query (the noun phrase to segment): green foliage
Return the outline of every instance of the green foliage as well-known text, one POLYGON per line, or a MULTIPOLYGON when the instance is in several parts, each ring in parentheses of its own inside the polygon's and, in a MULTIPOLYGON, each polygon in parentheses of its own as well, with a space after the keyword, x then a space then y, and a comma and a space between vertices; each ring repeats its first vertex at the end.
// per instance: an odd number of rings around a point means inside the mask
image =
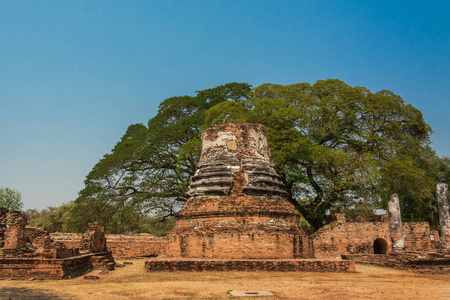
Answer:
MULTIPOLYGON (((246 121, 266 125, 273 161, 286 186, 291 201, 315 229, 319 228, 326 214, 334 209, 353 207, 362 202, 371 208, 386 207, 386 200, 393 193, 403 189, 407 195, 416 197, 417 201, 423 203, 432 196, 433 177, 425 168, 426 163, 419 157, 428 151, 429 137, 432 131, 430 127, 423 119, 421 112, 403 101, 401 97, 385 90, 374 93, 363 87, 352 87, 337 79, 319 80, 313 85, 306 83, 288 85, 264 84, 253 89, 247 100, 241 104, 246 108, 245 115, 246 121)), ((226 106, 222 103, 222 109, 213 116, 213 109, 207 112, 209 119, 219 121, 221 116, 227 115, 226 106)))
MULTIPOLYGON (((75 212, 76 204, 72 201, 57 207, 49 207, 40 211, 35 209, 29 209, 25 211, 25 216, 27 217, 29 225, 34 226, 41 227, 50 232, 76 232, 80 233, 85 232, 86 228, 77 224, 76 210, 75 212)), ((110 224, 116 224, 114 219, 109 222, 104 222, 107 220, 100 220, 107 224, 106 229, 108 233, 150 233, 158 236, 165 235, 172 229, 175 224, 175 218, 173 217, 164 218, 159 216, 153 217, 141 213, 131 212, 127 223, 120 226, 107 226, 110 224), (122 230, 117 230, 119 228, 122 230)))
POLYGON ((172 230, 177 220, 173 217, 164 218, 160 216, 153 217, 149 216, 143 216, 139 222, 137 227, 134 231, 134 233, 148 233, 153 234, 159 236, 163 236, 168 234, 172 230))
POLYGON ((196 92, 196 97, 186 96, 168 98, 161 103, 157 114, 154 118, 150 119, 147 126, 140 124, 131 125, 125 134, 110 153, 105 155, 94 167, 85 180, 85 188, 81 191, 76 201, 75 216, 80 227, 86 227, 88 222, 93 221, 105 222, 111 232, 125 232, 134 231, 135 227, 130 227, 134 220, 142 215, 156 215, 164 217, 172 216, 181 209, 187 198, 185 194, 189 184, 190 177, 194 174, 201 150, 201 131, 205 121, 206 111, 216 105, 226 101, 242 101, 252 88, 246 83, 230 83, 218 87, 196 92))
POLYGON ((435 195, 436 191, 436 184, 441 182, 446 183, 450 183, 450 159, 446 157, 439 158, 431 148, 425 148, 422 152, 417 155, 416 160, 417 168, 421 171, 415 171, 418 177, 423 176, 420 179, 410 178, 416 181, 402 186, 397 186, 398 192, 401 200, 400 205, 401 205, 402 217, 404 221, 425 221, 429 222, 432 228, 437 229, 439 225, 439 214, 435 195), (411 192, 412 186, 418 184, 423 190, 419 192, 411 192))
POLYGON ((73 201, 57 207, 49 207, 40 211, 35 209, 29 209, 25 211, 25 215, 28 220, 28 225, 34 226, 41 227, 50 232, 81 232, 74 220, 72 213, 72 211, 75 205, 73 201))
POLYGON ((342 207, 344 206, 334 208, 331 213, 337 213, 344 214, 350 216, 375 216, 376 214, 374 210, 374 207, 369 204, 371 203, 360 201, 356 203, 351 207, 342 207))
POLYGON ((210 127, 216 126, 227 123, 245 123, 246 119, 247 108, 240 102, 230 101, 222 102, 214 106, 207 111, 206 112, 206 117, 204 127, 206 129, 210 127))
POLYGON ((440 158, 435 155, 433 155, 428 158, 429 162, 429 166, 431 166, 430 170, 433 174, 436 179, 437 182, 450 184, 450 158, 445 156, 444 156, 440 158))
POLYGON ((363 87, 352 87, 339 79, 318 80, 315 84, 303 83, 284 85, 267 83, 252 89, 248 84, 232 83, 206 90, 196 92, 196 96, 172 97, 161 102, 157 115, 148 122, 147 126, 140 124, 131 125, 125 134, 112 151, 101 159, 86 178, 85 186, 76 202, 77 223, 82 227, 90 220, 103 221, 115 232, 134 231, 129 225, 142 214, 150 214, 168 217, 179 211, 186 200, 185 193, 188 187, 190 177, 194 174, 201 150, 201 131, 208 127, 230 122, 239 123, 247 122, 263 124, 267 129, 272 158, 289 194, 289 201, 295 205, 305 219, 303 223, 316 229, 322 226, 325 215, 333 211, 345 211, 351 214, 371 214, 375 208, 386 208, 389 197, 393 192, 401 195, 402 211, 405 220, 435 220, 436 206, 433 199, 436 183, 449 181, 449 158, 438 158, 429 145, 429 138, 432 131, 419 110, 408 104, 399 96, 386 90, 374 93, 363 87))
POLYGON ((0 188, 0 207, 4 207, 10 210, 18 210, 18 211, 22 210, 23 206, 23 204, 21 200, 21 193, 14 189, 12 189, 5 187, 7 188, 0 188))
POLYGON ((296 210, 296 214, 297 213, 300 215, 299 224, 301 227, 305 232, 305 233, 310 234, 314 233, 314 229, 308 221, 296 210))

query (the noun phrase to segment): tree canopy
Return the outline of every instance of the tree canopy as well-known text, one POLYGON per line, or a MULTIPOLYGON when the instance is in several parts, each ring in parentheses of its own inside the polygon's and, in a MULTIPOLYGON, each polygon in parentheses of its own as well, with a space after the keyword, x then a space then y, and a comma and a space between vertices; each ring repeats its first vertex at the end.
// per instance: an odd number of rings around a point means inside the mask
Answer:
POLYGON ((267 127, 271 147, 277 170, 284 180, 290 194, 290 201, 298 206, 301 214, 317 228, 320 227, 323 218, 331 209, 352 206, 361 201, 371 207, 386 207, 385 201, 389 199, 389 195, 402 189, 410 195, 422 199, 431 195, 432 180, 421 167, 421 155, 430 150, 428 147, 431 128, 424 120, 421 112, 403 101, 401 97, 385 90, 374 93, 363 87, 352 87, 339 80, 319 80, 313 85, 306 83, 286 85, 265 84, 254 89, 246 104, 248 111, 248 121, 261 123, 267 127))
POLYGON ((436 181, 448 180, 450 166, 447 158, 439 158, 429 146, 432 129, 424 120, 421 112, 390 91, 384 90, 374 93, 363 87, 352 87, 339 79, 318 80, 315 84, 301 83, 288 85, 266 84, 253 88, 245 83, 230 83, 214 88, 196 92, 196 96, 171 97, 160 104, 157 115, 148 122, 147 126, 140 124, 131 125, 112 151, 100 160, 86 178, 85 186, 76 202, 75 211, 79 212, 80 227, 89 220, 103 221, 111 225, 117 233, 125 230, 127 221, 137 212, 168 217, 180 210, 187 199, 185 193, 189 184, 189 178, 194 174, 201 150, 201 132, 208 127, 230 122, 237 123, 249 122, 263 124, 267 129, 272 158, 289 194, 289 199, 314 228, 320 227, 325 215, 330 212, 357 207, 359 211, 377 208, 386 208, 390 194, 396 192, 402 196, 403 213, 406 218, 430 220, 437 209, 433 199, 436 181), (413 207, 419 207, 420 212, 415 211, 413 207))
POLYGON ((147 126, 140 124, 130 125, 126 133, 110 153, 105 155, 94 167, 85 180, 85 187, 76 201, 79 226, 84 227, 89 220, 103 221, 115 232, 123 232, 126 228, 130 218, 135 218, 136 213, 150 213, 165 218, 173 215, 182 208, 183 204, 187 199, 185 193, 188 187, 190 177, 194 174, 201 150, 201 141, 200 137, 205 118, 205 112, 216 104, 226 101, 240 101, 249 93, 251 86, 244 83, 230 83, 218 87, 196 92, 196 96, 184 96, 168 98, 161 103, 157 114, 154 118, 150 119, 147 126))
POLYGON ((23 204, 21 200, 21 193, 15 189, 11 189, 6 187, 7 188, 0 188, 0 207, 4 207, 10 210, 22 210, 23 206, 23 204))

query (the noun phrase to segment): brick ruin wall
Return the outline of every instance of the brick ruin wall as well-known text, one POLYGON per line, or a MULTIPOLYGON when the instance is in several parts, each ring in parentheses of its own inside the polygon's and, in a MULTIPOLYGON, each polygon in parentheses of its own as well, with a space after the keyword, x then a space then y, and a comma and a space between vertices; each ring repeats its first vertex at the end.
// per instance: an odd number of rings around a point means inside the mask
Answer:
MULTIPOLYGON (((385 254, 389 254, 392 250, 392 244, 389 229, 389 223, 386 215, 370 217, 353 217, 338 214, 330 217, 329 223, 320 229, 312 236, 313 240, 314 254, 315 258, 338 257, 344 254, 373 254, 375 251, 374 244, 377 239, 386 246, 386 250, 385 254)), ((429 237, 430 230, 428 222, 410 222, 402 224, 405 236, 405 249, 418 251, 431 249, 431 243, 429 237)))
POLYGON ((56 232, 58 233, 50 233, 50 235, 53 240, 63 244, 65 247, 70 248, 83 248, 82 235, 81 233, 62 233, 56 232))
POLYGON ((376 220, 367 222, 365 219, 360 219, 346 220, 347 216, 341 215, 335 215, 336 219, 332 220, 313 235, 314 256, 317 258, 338 257, 342 254, 367 253, 373 253, 373 242, 378 238, 384 239, 388 244, 388 248, 391 248, 389 229, 386 221, 382 222, 376 220))
MULTIPOLYGON (((239 256, 242 245, 249 249, 253 249, 255 258, 268 255, 288 258, 293 256, 295 252, 314 252, 314 258, 336 258, 343 254, 374 254, 373 242, 378 238, 384 239, 388 243, 388 254, 391 246, 387 216, 379 216, 372 218, 367 218, 344 216, 330 216, 330 223, 323 227, 305 242, 305 237, 299 239, 285 232, 277 232, 276 227, 281 224, 269 223, 276 231, 269 233, 265 230, 260 232, 256 231, 251 233, 240 230, 246 224, 253 222, 258 223, 264 227, 270 220, 262 220, 247 217, 233 220, 234 224, 227 224, 228 231, 223 233, 216 233, 210 236, 195 230, 195 226, 190 234, 199 236, 195 239, 190 239, 191 243, 183 243, 184 235, 172 235, 170 238, 178 240, 172 242, 172 245, 181 245, 190 249, 172 249, 168 246, 170 237, 160 237, 150 234, 106 234, 107 248, 115 258, 125 258, 154 257, 164 255, 175 251, 180 253, 186 251, 200 257, 207 256, 208 251, 216 251, 222 254, 223 258, 235 258, 239 256), (233 243, 234 239, 241 243, 233 243), (304 249, 312 246, 314 249, 304 249), (193 245, 192 240, 198 241, 193 245), (214 247, 209 246, 214 243, 214 247)), ((405 237, 405 250, 421 251, 430 249, 429 226, 427 222, 405 222, 403 226, 405 237)), ((66 248, 83 248, 82 241, 82 234, 74 233, 50 233, 52 240, 62 243, 66 248)), ((240 255, 244 257, 244 252, 240 255)), ((214 219, 208 221, 214 222, 214 219)))
MULTIPOLYGON (((379 216, 375 218, 366 218, 334 215, 330 217, 329 223, 308 239, 314 239, 305 243, 286 232, 282 233, 275 230, 282 225, 265 220, 261 221, 254 218, 238 218, 234 219, 235 224, 227 224, 228 232, 215 234, 209 237, 200 232, 195 232, 195 225, 191 234, 198 235, 198 244, 185 244, 182 240, 184 235, 172 236, 181 240, 174 244, 186 245, 193 248, 188 252, 196 254, 201 258, 208 249, 221 252, 224 258, 239 256, 241 244, 254 250, 256 258, 262 253, 290 257, 296 252, 302 252, 301 248, 309 247, 313 244, 314 258, 334 258, 344 254, 374 254, 373 244, 375 239, 380 238, 384 239, 388 245, 388 253, 391 248, 387 216, 379 216), (271 234, 266 230, 259 233, 239 230, 250 223, 258 224, 264 228, 268 223, 274 230, 271 234), (233 240, 239 241, 236 248, 233 240), (215 244, 213 248, 208 248, 211 243, 215 244), (267 245, 265 240, 270 240, 267 245), (293 246, 291 240, 295 241, 293 246)), ((149 234, 106 234, 107 248, 115 258, 150 257, 165 255, 168 250, 170 252, 174 250, 168 249, 168 237, 159 237, 149 234)), ((40 228, 26 226, 24 232, 28 239, 32 241, 35 249, 39 249, 43 258, 51 260, 62 257, 69 257, 75 254, 72 249, 87 249, 85 234, 71 233, 55 233, 49 234, 40 228), (64 245, 57 249, 51 249, 53 243, 64 245)), ((406 250, 413 250, 417 251, 430 249, 429 230, 428 223, 422 222, 403 223, 406 250)), ((69 272, 76 267, 64 266, 67 271, 62 271, 54 266, 54 262, 41 260, 41 268, 48 267, 48 276, 57 278, 61 272, 69 272)), ((81 263, 88 267, 87 258, 73 260, 72 264, 81 263)), ((2 227, 2 246, 5 242, 5 228, 2 227)), ((30 264, 28 273, 32 275, 35 270, 30 264)), ((303 249, 303 252, 312 252, 312 249, 303 249)))
POLYGON ((403 229, 405 237, 405 249, 411 251, 426 251, 432 249, 430 237, 430 230, 429 223, 425 222, 408 222, 403 224, 403 229))
POLYGON ((450 252, 445 250, 433 251, 412 251, 394 252, 390 255, 361 254, 343 255, 343 259, 353 260, 358 263, 382 266, 411 271, 423 273, 439 273, 443 274, 450 273, 450 252))
POLYGON ((10 211, 4 208, 0 208, 0 279, 5 278, 37 278, 56 279, 69 278, 80 275, 86 272, 96 266, 100 267, 108 265, 110 269, 114 267, 114 262, 109 252, 106 252, 106 241, 104 235, 104 224, 100 223, 90 223, 88 231, 81 235, 80 243, 84 248, 67 248, 63 244, 53 240, 48 232, 38 227, 34 227, 26 226, 27 220, 21 212, 17 211, 10 211), (101 261, 95 266, 94 260, 101 261))
POLYGON ((108 250, 112 252, 114 257, 121 258, 148 257, 153 257, 164 254, 166 249, 167 241, 167 237, 158 237, 154 235, 150 234, 108 234, 106 235, 108 246, 108 250))
MULTIPOLYGON (((249 218, 236 221, 235 224, 226 224, 230 231, 223 234, 219 233, 209 236, 195 230, 190 235, 197 235, 196 244, 183 243, 184 235, 174 235, 169 237, 179 239, 171 245, 183 245, 191 249, 168 249, 168 237, 160 237, 150 234, 106 234, 107 248, 115 258, 131 258, 160 256, 174 251, 179 252, 187 251, 199 257, 206 256, 207 251, 216 251, 222 254, 223 258, 235 258, 239 256, 241 245, 245 245, 254 251, 255 258, 265 255, 280 256, 288 258, 293 256, 295 252, 314 252, 314 258, 336 258, 343 254, 374 254, 373 242, 378 238, 384 239, 388 245, 388 254, 391 247, 388 224, 385 215, 370 219, 346 216, 346 221, 332 221, 317 232, 305 243, 287 233, 280 233, 275 231, 271 234, 266 231, 249 233, 240 230, 245 222, 251 222, 249 218), (233 244, 233 239, 241 242, 233 244), (315 249, 303 249, 311 246, 315 249), (264 242, 269 239, 269 243, 264 242), (209 246, 214 243, 214 247, 209 246)), ((405 233, 405 250, 421 251, 430 249, 429 226, 427 222, 407 222, 402 225, 405 233)), ((82 248, 82 234, 74 233, 50 233, 52 240, 62 243, 68 248, 82 248)), ((277 227, 276 223, 270 226, 277 227)))
MULTIPOLYGON (((126 258, 149 257, 154 257, 160 255, 165 254, 167 242, 167 237, 160 237, 150 234, 106 234, 107 249, 111 252, 114 258, 126 258)), ((81 234, 75 233, 51 233, 51 237, 56 241, 60 242, 68 248, 78 248, 82 246, 81 234)))

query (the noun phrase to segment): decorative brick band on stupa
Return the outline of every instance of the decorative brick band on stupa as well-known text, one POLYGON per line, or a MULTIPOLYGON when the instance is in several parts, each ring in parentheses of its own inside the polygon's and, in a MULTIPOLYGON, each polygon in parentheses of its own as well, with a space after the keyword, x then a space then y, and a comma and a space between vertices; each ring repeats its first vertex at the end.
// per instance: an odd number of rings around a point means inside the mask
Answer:
POLYGON ((201 156, 197 171, 193 177, 188 194, 190 198, 183 209, 177 216, 177 224, 169 236, 167 254, 173 257, 247 259, 312 257, 310 240, 299 227, 299 215, 295 213, 295 207, 286 200, 287 193, 270 159, 270 154, 265 127, 258 124, 225 124, 207 129, 202 136, 203 142, 201 156))

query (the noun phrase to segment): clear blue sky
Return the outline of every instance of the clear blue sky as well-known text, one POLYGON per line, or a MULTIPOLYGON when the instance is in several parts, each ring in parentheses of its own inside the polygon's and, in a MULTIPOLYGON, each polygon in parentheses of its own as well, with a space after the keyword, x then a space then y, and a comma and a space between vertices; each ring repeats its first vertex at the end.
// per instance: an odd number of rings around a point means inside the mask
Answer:
POLYGON ((433 145, 440 156, 450 156, 450 1, 249 1, 186 1, 59 1, 0 1, 0 187, 15 188, 21 192, 25 209, 60 205, 76 198, 86 176, 98 160, 112 149, 131 123, 145 123, 154 116, 161 101, 171 96, 194 95, 195 91, 234 81, 247 82, 255 86, 268 82, 282 84, 301 82, 313 83, 320 79, 339 78, 351 85, 367 86, 373 92, 388 89, 402 96, 406 101, 422 111, 426 120, 434 128, 433 145))

